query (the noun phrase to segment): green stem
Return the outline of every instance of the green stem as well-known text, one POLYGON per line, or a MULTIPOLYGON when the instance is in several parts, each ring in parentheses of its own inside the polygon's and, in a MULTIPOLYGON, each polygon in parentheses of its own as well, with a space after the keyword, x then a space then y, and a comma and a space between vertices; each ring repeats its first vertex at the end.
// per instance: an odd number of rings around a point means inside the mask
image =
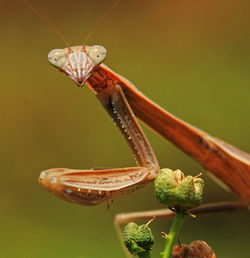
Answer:
POLYGON ((144 251, 146 252, 142 252, 138 254, 138 257, 141 258, 151 258, 150 251, 144 251))
POLYGON ((170 258, 171 256, 171 252, 173 248, 175 241, 180 230, 183 224, 184 220, 186 216, 186 213, 183 211, 177 211, 169 233, 168 238, 167 238, 165 247, 162 253, 162 258, 170 258))

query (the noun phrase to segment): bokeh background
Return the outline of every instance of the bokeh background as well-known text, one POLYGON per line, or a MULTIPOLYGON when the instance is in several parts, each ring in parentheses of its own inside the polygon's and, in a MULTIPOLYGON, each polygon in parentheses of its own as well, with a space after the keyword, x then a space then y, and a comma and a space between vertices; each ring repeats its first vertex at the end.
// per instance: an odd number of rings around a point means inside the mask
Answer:
MULTIPOLYGON (((134 165, 134 160, 124 140, 92 93, 87 87, 77 88, 71 80, 49 65, 46 54, 52 49, 66 46, 51 29, 19 1, 0 0, 0 53, 1 57, 0 96, 0 162, 1 172, 0 195, 1 210, 0 215, 0 257, 42 257, 84 257, 88 258, 103 257, 117 258, 124 257, 112 221, 117 213, 163 208, 154 197, 152 184, 133 194, 118 197, 108 211, 105 203, 96 207, 79 206, 59 200, 40 187, 38 179, 41 170, 54 167, 85 168, 98 167, 122 167, 134 165)), ((92 44, 102 44, 108 49, 107 65, 131 81, 143 92, 169 111, 186 121, 246 151, 250 152, 249 131, 250 104, 249 71, 249 20, 248 1, 216 0, 205 1, 123 0, 101 24, 87 43, 92 44)), ((249 218, 246 210, 234 213, 200 217, 194 220, 188 218, 179 237, 184 244, 199 239, 208 241, 219 258, 246 257, 249 252, 249 218)), ((44 0, 40 1, 28 0, 34 7, 61 31, 72 45, 81 45, 95 23, 112 4, 113 0, 55 1, 44 0)), ((186 173, 195 174, 204 171, 200 165, 169 143, 143 126, 162 167, 181 169, 186 173)), ((206 182, 204 202, 235 200, 234 196, 216 184, 207 175, 202 174, 206 182)), ((158 220, 151 224, 156 241, 152 256, 158 258, 165 242, 160 236, 161 231, 168 232, 171 220, 158 220)))

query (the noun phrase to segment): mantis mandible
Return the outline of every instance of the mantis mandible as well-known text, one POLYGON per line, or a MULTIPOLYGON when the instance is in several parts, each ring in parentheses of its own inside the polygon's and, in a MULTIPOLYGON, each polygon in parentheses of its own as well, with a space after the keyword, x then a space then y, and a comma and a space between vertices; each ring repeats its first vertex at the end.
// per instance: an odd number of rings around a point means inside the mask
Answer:
MULTIPOLYGON (((121 193, 133 191, 143 185, 153 181, 160 168, 154 153, 149 143, 137 121, 136 117, 156 132, 174 144, 196 160, 227 186, 238 196, 240 206, 246 207, 249 203, 250 195, 250 155, 202 131, 170 114, 144 95, 129 81, 114 72, 110 68, 103 64, 107 50, 101 45, 88 46, 86 45, 70 47, 61 33, 24 0, 21 1, 25 4, 52 28, 67 45, 65 49, 53 49, 48 55, 49 62, 60 71, 68 75, 80 88, 86 83, 97 97, 125 138, 136 160, 137 167, 108 169, 93 169, 85 170, 79 169, 57 168, 42 171, 39 179, 42 186, 50 191, 60 198, 74 203, 90 205, 96 205, 104 201, 109 201, 121 193)), ((113 5, 101 18, 96 25, 118 4, 118 0, 113 5)), ((88 39, 93 29, 86 39, 88 39)))

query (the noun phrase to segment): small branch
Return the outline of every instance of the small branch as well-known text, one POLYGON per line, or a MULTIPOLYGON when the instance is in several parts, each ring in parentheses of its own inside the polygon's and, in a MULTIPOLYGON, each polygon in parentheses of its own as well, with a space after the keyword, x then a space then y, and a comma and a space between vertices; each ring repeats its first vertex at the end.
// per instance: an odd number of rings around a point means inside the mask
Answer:
MULTIPOLYGON (((161 209, 159 210, 155 210, 136 212, 117 214, 114 222, 117 229, 123 224, 126 223, 133 221, 150 219, 153 217, 157 218, 155 219, 164 218, 172 218, 176 214, 168 209, 161 209)), ((246 208, 245 205, 239 202, 217 202, 219 203, 215 203, 200 205, 199 207, 190 210, 191 213, 197 215, 213 213, 222 212, 229 212, 237 209, 241 209, 246 208)))
POLYGON ((162 258, 170 258, 171 256, 171 252, 173 248, 175 241, 180 230, 183 224, 184 220, 186 216, 187 215, 185 211, 180 211, 176 212, 176 215, 174 219, 169 233, 168 236, 164 250, 162 254, 162 258))

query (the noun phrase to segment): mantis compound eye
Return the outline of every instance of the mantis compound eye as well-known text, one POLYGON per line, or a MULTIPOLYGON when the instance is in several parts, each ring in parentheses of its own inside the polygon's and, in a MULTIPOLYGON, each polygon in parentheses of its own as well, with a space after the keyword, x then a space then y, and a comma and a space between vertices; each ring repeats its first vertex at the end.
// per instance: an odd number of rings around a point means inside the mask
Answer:
POLYGON ((53 49, 55 50, 51 50, 48 55, 48 61, 54 66, 58 68, 63 68, 65 65, 67 61, 67 59, 65 53, 63 49, 53 49))
POLYGON ((103 46, 97 45, 93 45, 95 46, 91 46, 88 51, 88 55, 91 59, 95 65, 97 65, 101 63, 105 59, 107 51, 106 50, 103 46))

